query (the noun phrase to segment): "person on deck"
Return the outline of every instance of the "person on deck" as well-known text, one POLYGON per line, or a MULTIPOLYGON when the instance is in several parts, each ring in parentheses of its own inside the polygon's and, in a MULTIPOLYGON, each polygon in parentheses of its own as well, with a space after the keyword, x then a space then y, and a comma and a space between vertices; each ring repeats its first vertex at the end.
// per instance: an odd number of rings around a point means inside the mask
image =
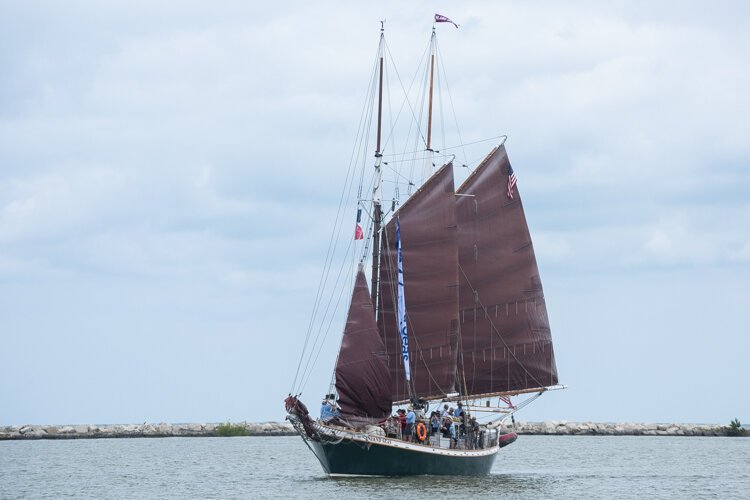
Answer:
POLYGON ((476 419, 473 415, 470 419, 469 426, 470 427, 473 439, 472 440, 472 446, 474 449, 478 448, 478 443, 480 432, 480 428, 479 424, 476 419))
POLYGON ((454 416, 460 418, 464 415, 464 411, 462 402, 459 401, 457 404, 457 408, 454 413, 454 416))
POLYGON ((406 421, 406 413, 404 409, 400 409, 398 410, 397 411, 397 417, 399 421, 400 425, 400 433, 402 437, 405 435, 406 427, 407 426, 406 421))
POLYGON ((440 415, 441 419, 444 419, 448 413, 449 411, 449 405, 446 403, 444 406, 442 411, 440 415))
POLYGON ((459 437, 465 433, 465 424, 464 426, 465 413, 462 402, 460 400, 457 404, 457 408, 454 414, 454 418, 457 419, 459 423, 458 428, 459 433, 457 437, 459 437))
POLYGON ((455 417, 451 419, 450 428, 450 448, 453 449, 457 448, 458 440, 458 425, 457 421, 455 417))
POLYGON ((401 427, 399 419, 397 416, 392 416, 386 419, 385 428, 386 436, 396 438, 400 435, 401 431, 401 427))
POLYGON ((434 411, 431 413, 430 420, 430 435, 433 436, 437 434, 440 426, 440 418, 438 412, 439 411, 434 411))
POLYGON ((332 400, 328 394, 323 401, 321 406, 320 415, 320 420, 326 423, 341 415, 337 408, 334 400, 332 400))
POLYGON ((404 437, 405 440, 409 442, 413 441, 413 437, 416 420, 416 415, 411 404, 408 408, 408 412, 405 419, 406 423, 406 427, 404 437))
POLYGON ((444 415, 442 419, 442 427, 443 437, 448 438, 451 436, 451 430, 453 422, 453 410, 451 407, 444 415))

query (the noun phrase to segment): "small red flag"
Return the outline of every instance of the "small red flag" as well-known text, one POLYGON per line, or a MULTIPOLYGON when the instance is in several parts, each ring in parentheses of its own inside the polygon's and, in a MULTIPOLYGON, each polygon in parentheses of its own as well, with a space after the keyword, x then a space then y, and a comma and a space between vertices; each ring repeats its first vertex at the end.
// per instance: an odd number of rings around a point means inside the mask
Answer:
POLYGON ((360 224, 361 220, 361 208, 359 208, 357 212, 357 217, 354 238, 356 240, 360 240, 364 239, 364 234, 360 224))

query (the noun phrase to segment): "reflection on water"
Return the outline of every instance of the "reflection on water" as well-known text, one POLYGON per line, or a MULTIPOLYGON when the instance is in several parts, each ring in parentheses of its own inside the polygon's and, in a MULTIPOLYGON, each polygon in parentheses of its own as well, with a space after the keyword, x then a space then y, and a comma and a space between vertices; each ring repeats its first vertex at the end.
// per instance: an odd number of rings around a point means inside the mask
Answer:
POLYGON ((431 498, 439 498, 447 492, 459 492, 469 498, 476 498, 500 492, 519 495, 523 494, 535 497, 542 497, 551 492, 546 488, 551 484, 550 478, 536 475, 532 476, 525 475, 513 476, 506 474, 491 474, 487 476, 430 476, 378 478, 356 477, 347 478, 343 477, 336 478, 318 477, 316 481, 330 481, 334 484, 333 491, 341 493, 355 491, 364 497, 375 498, 390 496, 410 497, 416 493, 431 498))

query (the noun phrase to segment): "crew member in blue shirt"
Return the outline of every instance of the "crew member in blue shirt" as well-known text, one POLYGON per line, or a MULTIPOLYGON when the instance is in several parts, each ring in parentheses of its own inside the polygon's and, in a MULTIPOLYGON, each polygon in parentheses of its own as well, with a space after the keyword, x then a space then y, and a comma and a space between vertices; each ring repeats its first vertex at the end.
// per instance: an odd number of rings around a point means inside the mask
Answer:
POLYGON ((454 413, 454 416, 460 419, 462 418, 464 414, 464 410, 462 406, 463 406, 461 401, 460 400, 457 404, 458 408, 457 409, 454 413))
POLYGON ((416 415, 411 404, 408 408, 408 412, 406 416, 406 423, 405 440, 411 442, 414 431, 415 424, 416 420, 416 415))
POLYGON ((339 411, 335 408, 335 400, 331 400, 329 395, 326 395, 326 397, 323 401, 321 407, 320 414, 320 418, 323 422, 327 422, 340 415, 339 411))

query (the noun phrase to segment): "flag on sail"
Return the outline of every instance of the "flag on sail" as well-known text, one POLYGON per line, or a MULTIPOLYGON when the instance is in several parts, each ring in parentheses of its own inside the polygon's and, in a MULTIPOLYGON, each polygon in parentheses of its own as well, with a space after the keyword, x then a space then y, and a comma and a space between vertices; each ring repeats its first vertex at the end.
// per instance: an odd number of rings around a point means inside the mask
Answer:
POLYGON ((513 199, 513 190, 517 182, 517 178, 515 174, 511 165, 508 165, 508 177, 507 194, 508 198, 513 199))
POLYGON ((434 22, 439 23, 450 23, 454 25, 457 29, 460 26, 447 17, 436 13, 434 17, 434 22))
POLYGON ((407 382, 410 381, 410 367, 408 347, 406 312, 404 290, 404 281, 402 259, 402 251, 400 233, 400 221, 397 217, 396 224, 397 269, 398 320, 401 342, 401 351, 404 364, 405 375, 407 382))
POLYGON ((356 240, 361 240, 364 238, 364 234, 360 222, 361 224, 361 208, 359 208, 357 212, 357 217, 354 238, 356 240))
POLYGON ((514 409, 517 407, 513 405, 511 401, 510 396, 499 396, 499 399, 505 403, 509 408, 514 409))

